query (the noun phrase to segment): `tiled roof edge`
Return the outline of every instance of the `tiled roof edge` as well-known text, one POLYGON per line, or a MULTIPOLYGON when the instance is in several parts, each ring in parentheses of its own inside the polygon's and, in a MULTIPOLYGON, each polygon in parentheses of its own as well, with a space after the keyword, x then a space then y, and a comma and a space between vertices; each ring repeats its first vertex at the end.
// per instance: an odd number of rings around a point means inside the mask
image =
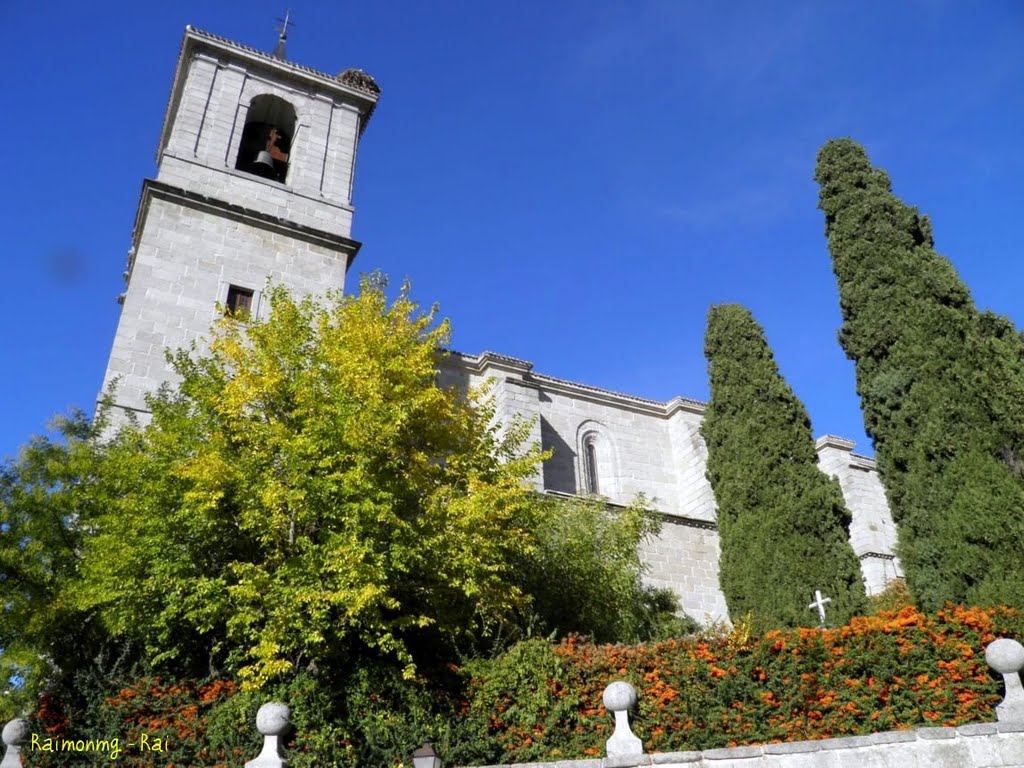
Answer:
POLYGON ((304 73, 314 75, 331 81, 346 88, 357 91, 374 99, 378 97, 379 93, 367 87, 339 80, 338 77, 295 62, 290 60, 276 58, 267 52, 197 28, 190 25, 185 30, 195 35, 261 58, 274 65, 282 65, 304 73))
POLYGON ((446 350, 449 354, 462 359, 467 363, 480 370, 489 362, 494 362, 522 370, 528 376, 528 380, 540 384, 548 384, 587 392, 602 396, 611 397, 647 406, 670 410, 679 407, 702 410, 706 408, 706 403, 695 399, 677 396, 665 401, 655 400, 543 374, 535 373, 531 362, 510 356, 488 351, 475 355, 452 350, 446 350))

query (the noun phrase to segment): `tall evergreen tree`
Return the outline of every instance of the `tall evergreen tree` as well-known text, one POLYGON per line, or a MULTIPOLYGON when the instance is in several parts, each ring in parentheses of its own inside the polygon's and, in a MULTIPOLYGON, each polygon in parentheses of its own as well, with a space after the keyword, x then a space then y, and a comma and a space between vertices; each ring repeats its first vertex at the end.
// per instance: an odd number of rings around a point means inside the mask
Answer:
POLYGON ((806 607, 818 588, 831 598, 830 620, 840 624, 864 607, 864 588, 857 559, 848 541, 849 516, 837 481, 819 470, 807 411, 782 378, 761 328, 745 307, 727 304, 710 308, 704 350, 709 363, 711 398, 701 429, 708 451, 708 474, 717 502, 721 549, 720 580, 731 615, 736 619, 750 613, 759 628, 814 626, 818 616, 806 607))
POLYGON ((946 601, 999 602, 1024 607, 1024 561, 1020 545, 1024 532, 1024 342, 1006 318, 977 310, 967 289, 948 260, 935 251, 929 219, 894 196, 887 174, 872 167, 863 148, 847 139, 829 141, 818 154, 816 177, 844 317, 839 341, 854 362, 867 431, 874 441, 879 468, 900 533, 899 550, 911 589, 924 607, 934 609, 946 601))

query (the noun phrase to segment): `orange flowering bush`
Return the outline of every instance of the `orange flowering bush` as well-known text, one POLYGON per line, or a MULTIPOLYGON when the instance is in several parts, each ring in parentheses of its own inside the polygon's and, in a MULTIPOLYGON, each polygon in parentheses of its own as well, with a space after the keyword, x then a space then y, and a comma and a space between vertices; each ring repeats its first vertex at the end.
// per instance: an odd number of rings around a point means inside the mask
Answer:
POLYGON ((457 721, 454 695, 444 696, 416 681, 405 680, 398 665, 374 667, 366 666, 341 679, 302 674, 264 691, 250 692, 225 679, 202 681, 148 677, 127 678, 97 689, 87 686, 63 691, 63 701, 51 694, 42 699, 30 723, 39 740, 50 738, 52 751, 28 748, 24 754, 27 768, 124 765, 136 768, 236 768, 259 753, 264 743, 254 724, 260 705, 272 699, 290 706, 292 730, 285 736, 285 748, 293 768, 331 765, 346 768, 365 766, 399 767, 424 740, 432 740, 444 754, 448 753, 447 729, 457 721))
POLYGON ((44 696, 33 720, 39 743, 24 750, 24 762, 31 767, 104 765, 116 760, 118 764, 132 767, 210 765, 224 768, 238 763, 245 751, 241 749, 210 749, 206 739, 211 713, 236 693, 236 684, 226 680, 214 680, 210 682, 168 681, 155 677, 141 678, 105 695, 91 711, 93 715, 89 722, 82 722, 80 717, 69 717, 62 706, 50 696, 44 696), (102 747, 89 741, 108 742, 102 747))
POLYGON ((928 616, 912 608, 855 618, 839 629, 770 631, 759 637, 714 633, 636 646, 595 645, 573 637, 553 646, 533 640, 529 647, 474 667, 465 714, 473 747, 460 756, 465 763, 579 758, 600 754, 613 725, 600 700, 604 687, 614 679, 628 679, 639 691, 639 705, 632 722, 647 751, 677 751, 860 734, 925 725, 954 725, 993 718, 993 707, 1001 699, 1001 682, 984 661, 984 647, 998 636, 1022 636, 1024 618, 1007 608, 982 609, 951 606, 928 616))

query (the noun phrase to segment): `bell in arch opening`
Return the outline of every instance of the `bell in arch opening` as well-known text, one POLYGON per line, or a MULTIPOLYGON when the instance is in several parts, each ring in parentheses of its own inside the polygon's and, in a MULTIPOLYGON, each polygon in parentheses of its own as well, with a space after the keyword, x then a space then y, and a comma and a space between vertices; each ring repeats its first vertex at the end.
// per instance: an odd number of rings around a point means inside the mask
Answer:
POLYGON ((259 95, 252 99, 246 118, 235 167, 240 170, 283 183, 286 181, 296 121, 294 108, 285 100, 272 95, 259 95))

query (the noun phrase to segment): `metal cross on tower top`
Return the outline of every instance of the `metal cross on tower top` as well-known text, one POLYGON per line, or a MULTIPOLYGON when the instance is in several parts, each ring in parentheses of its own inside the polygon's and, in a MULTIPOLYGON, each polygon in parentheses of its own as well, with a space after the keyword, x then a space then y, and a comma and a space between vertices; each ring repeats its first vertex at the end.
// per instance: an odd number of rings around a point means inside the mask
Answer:
POLYGON ((808 607, 808 609, 817 609, 820 619, 820 625, 824 627, 826 619, 825 605, 833 600, 828 597, 823 597, 820 590, 815 590, 814 594, 815 600, 808 607))
POLYGON ((278 21, 282 24, 277 29, 279 34, 277 44, 272 54, 276 58, 284 60, 286 56, 286 48, 287 34, 289 26, 294 26, 294 22, 290 22, 290 9, 286 9, 286 13, 283 19, 279 18, 278 21))

